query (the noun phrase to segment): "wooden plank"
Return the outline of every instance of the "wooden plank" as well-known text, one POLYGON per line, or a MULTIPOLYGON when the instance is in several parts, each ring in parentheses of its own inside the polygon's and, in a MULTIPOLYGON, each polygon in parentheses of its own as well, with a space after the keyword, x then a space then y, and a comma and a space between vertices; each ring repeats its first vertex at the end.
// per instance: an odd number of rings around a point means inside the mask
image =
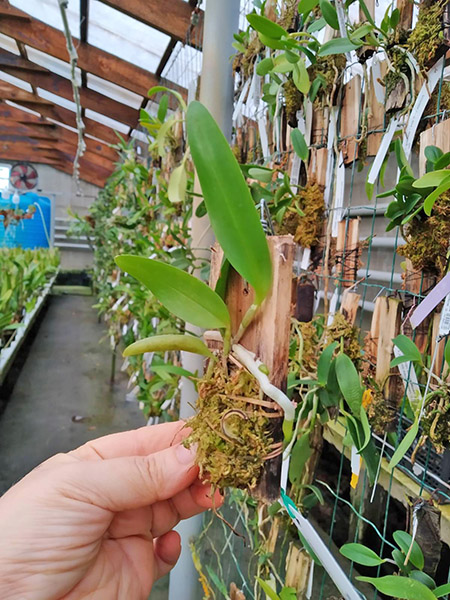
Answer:
MULTIPOLYGON (((33 69, 34 63, 0 48, 0 69, 11 75, 29 83, 33 86, 41 88, 63 98, 73 101, 73 89, 70 80, 41 67, 38 71, 33 69)), ((137 126, 139 119, 139 111, 133 108, 88 88, 80 88, 80 100, 82 107, 93 110, 108 117, 133 127, 137 126)))
POLYGON ((413 16, 414 4, 413 0, 397 0, 397 7, 400 12, 400 18, 398 26, 396 31, 409 31, 412 26, 412 20, 413 16))
POLYGON ((56 140, 54 131, 46 127, 35 126, 35 127, 9 121, 0 117, 0 140, 5 135, 20 135, 43 140, 56 140))
MULTIPOLYGON (((375 93, 374 82, 372 78, 369 90, 368 101, 369 112, 368 117, 368 131, 380 130, 380 133, 369 133, 367 139, 367 156, 375 156, 378 150, 383 135, 385 112, 384 105, 384 101, 380 104, 375 93)), ((382 61, 380 64, 381 79, 383 79, 387 70, 387 65, 386 61, 382 61)), ((373 70, 371 73, 371 77, 373 77, 373 70)))
POLYGON ((379 309, 377 313, 379 320, 377 327, 379 331, 376 360, 375 378, 378 384, 383 385, 389 385, 390 362, 393 356, 393 344, 392 339, 396 337, 400 331, 402 307, 402 302, 396 298, 382 297, 378 297, 379 309))
MULTIPOLYGON (((437 277, 428 272, 415 270, 410 260, 407 258, 405 259, 406 267, 404 282, 404 289, 411 292, 415 295, 425 294, 437 283, 437 277)), ((414 331, 415 334, 414 341, 422 354, 428 345, 428 333, 431 320, 430 316, 425 319, 420 324, 414 331)), ((413 334, 412 328, 408 319, 404 327, 404 333, 412 338, 413 334)))
MULTIPOLYGON (((292 269, 295 245, 291 235, 267 237, 273 265, 273 286, 260 311, 245 332, 240 343, 255 354, 269 369, 271 383, 283 390, 286 385, 289 348, 292 274, 292 269)), ((232 334, 236 333, 244 315, 253 302, 254 294, 253 290, 233 269, 228 280, 226 303, 230 310, 232 334)), ((261 500, 272 502, 279 497, 279 482, 281 470, 281 455, 268 461, 256 494, 261 500)), ((219 275, 223 253, 217 245, 212 255, 210 284, 213 289, 219 275)), ((274 417, 271 421, 271 434, 275 442, 282 442, 282 419, 274 417)))
POLYGON ((356 276, 358 268, 360 251, 359 238, 359 228, 360 218, 343 220, 338 223, 338 235, 336 243, 336 250, 335 254, 336 260, 336 275, 340 279, 336 282, 341 284, 344 288, 348 288, 352 286, 356 280, 356 276))
POLYGON ((25 102, 38 106, 42 104, 43 105, 51 106, 54 104, 50 101, 45 99, 3 81, 0 81, 0 100, 8 100, 20 103, 25 102))
MULTIPOLYGON (((433 372, 440 377, 442 374, 442 369, 445 364, 444 357, 445 346, 447 340, 444 338, 438 342, 438 346, 435 363, 433 368, 433 372)), ((441 312, 434 312, 433 317, 431 333, 430 348, 430 355, 434 356, 436 345, 436 341, 438 337, 439 333, 439 327, 441 316, 441 312)))
POLYGON ((340 148, 343 153, 344 163, 349 164, 358 158, 358 147, 357 140, 361 106, 361 77, 356 74, 344 87, 344 97, 341 110, 340 129, 340 139, 341 137, 340 148))
POLYGON ((310 158, 308 166, 308 183, 316 183, 324 188, 326 184, 326 178, 328 155, 327 148, 311 148, 310 153, 310 158))
MULTIPOLYGON (((88 44, 80 42, 77 38, 73 38, 74 44, 77 49, 79 68, 136 93, 145 97, 150 88, 160 83, 160 79, 153 74, 135 65, 88 44)), ((15 18, 5 17, 0 20, 0 32, 14 39, 64 61, 68 63, 68 55, 65 37, 61 31, 33 18, 28 21, 23 21, 19 29, 15 18)), ((0 0, 0 6, 9 6, 8 0, 0 0)), ((173 88, 186 94, 186 90, 174 85, 173 88)))
MULTIPOLYGON (((172 0, 169 2, 162 0, 100 0, 105 4, 141 22, 166 34, 179 41, 189 41, 187 34, 191 26, 191 16, 193 12, 192 8, 188 3, 181 0, 172 0)), ((203 10, 196 10, 195 13, 198 20, 198 24, 201 28, 204 16, 203 10)))
POLYGON ((352 290, 346 290, 343 292, 340 309, 340 312, 348 323, 354 326, 356 320, 357 312, 359 307, 359 303, 361 299, 361 295, 352 290))
MULTIPOLYGON (((424 152, 426 147, 432 145, 439 147, 444 153, 450 152, 450 118, 435 124, 420 134, 420 148, 419 161, 420 175, 425 174, 426 160, 424 152)), ((447 108, 446 106, 441 108, 447 108)))

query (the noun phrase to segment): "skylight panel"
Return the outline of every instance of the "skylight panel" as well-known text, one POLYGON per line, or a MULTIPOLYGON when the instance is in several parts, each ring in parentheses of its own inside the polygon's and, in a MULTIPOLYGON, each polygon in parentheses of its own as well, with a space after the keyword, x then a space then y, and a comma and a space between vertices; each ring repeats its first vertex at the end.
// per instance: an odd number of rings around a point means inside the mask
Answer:
POLYGON ((139 109, 142 102, 142 97, 113 83, 107 81, 92 74, 88 73, 87 76, 87 87, 133 108, 139 109))
MULTIPOLYGON (((58 0, 10 0, 11 5, 29 14, 33 17, 47 24, 60 30, 63 29, 62 19, 60 10, 58 0)), ((68 5, 67 14, 70 30, 74 37, 79 37, 79 0, 68 0, 68 5)))
MULTIPOLYGON (((71 80, 71 69, 70 64, 47 54, 31 47, 26 46, 27 55, 29 60, 49 70, 54 73, 71 80)), ((81 84, 81 72, 79 68, 76 69, 77 80, 79 85, 81 84)))
POLYGON ((73 102, 62 97, 37 87, 38 95, 41 97, 52 102, 57 105, 68 109, 76 113, 76 104, 73 102))
POLYGON ((116 130, 121 133, 128 133, 129 127, 126 125, 117 121, 106 116, 86 108, 85 113, 86 117, 94 120, 111 128, 116 130))
POLYGON ((170 40, 170 37, 98 1, 91 0, 90 4, 88 38, 89 43, 150 72, 155 72, 170 40))
POLYGON ((17 55, 20 55, 17 45, 14 39, 10 37, 0 33, 0 47, 8 51, 17 55))
POLYGON ((191 46, 185 45, 178 41, 173 51, 171 58, 165 67, 162 73, 162 77, 187 89, 191 83, 197 78, 201 71, 202 65, 202 52, 191 46))
POLYGON ((33 93, 33 91, 32 87, 29 83, 22 80, 6 73, 0 71, 0 79, 28 92, 33 93))

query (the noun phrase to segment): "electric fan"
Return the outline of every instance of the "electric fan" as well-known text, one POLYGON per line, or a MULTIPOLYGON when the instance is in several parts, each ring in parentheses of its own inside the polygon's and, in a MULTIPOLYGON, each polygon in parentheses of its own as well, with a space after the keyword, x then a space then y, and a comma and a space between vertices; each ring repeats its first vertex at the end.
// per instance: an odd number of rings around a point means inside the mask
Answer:
POLYGON ((12 166, 10 174, 10 183, 13 188, 20 191, 28 191, 34 189, 38 183, 38 174, 35 168, 30 163, 18 163, 12 166))

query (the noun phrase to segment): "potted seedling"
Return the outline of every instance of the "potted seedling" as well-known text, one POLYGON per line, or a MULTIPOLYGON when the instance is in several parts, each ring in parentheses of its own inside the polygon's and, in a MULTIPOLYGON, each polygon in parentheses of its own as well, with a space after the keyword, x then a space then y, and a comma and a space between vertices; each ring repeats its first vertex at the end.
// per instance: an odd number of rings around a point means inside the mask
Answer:
POLYGON ((291 439, 295 412, 294 406, 282 390, 271 383, 271 375, 258 357, 239 343, 247 328, 258 313, 272 286, 272 267, 268 244, 247 184, 227 142, 208 110, 198 102, 192 102, 187 111, 186 124, 189 148, 202 189, 205 204, 211 224, 224 255, 222 272, 215 290, 197 278, 169 264, 153 259, 129 255, 117 256, 116 261, 119 266, 146 286, 168 310, 188 324, 217 331, 222 342, 221 350, 213 351, 198 337, 190 333, 155 336, 135 342, 125 350, 124 355, 130 356, 146 352, 187 351, 205 356, 208 362, 205 376, 196 380, 198 392, 197 415, 190 423, 192 431, 186 443, 198 443, 197 460, 201 470, 207 472, 212 484, 219 486, 255 486, 261 475, 265 461, 276 453, 281 453, 281 444, 274 442, 269 432, 269 418, 262 395, 275 403, 283 417, 284 438, 287 442, 291 439), (253 289, 253 300, 233 335, 229 310, 223 299, 230 265, 253 289))

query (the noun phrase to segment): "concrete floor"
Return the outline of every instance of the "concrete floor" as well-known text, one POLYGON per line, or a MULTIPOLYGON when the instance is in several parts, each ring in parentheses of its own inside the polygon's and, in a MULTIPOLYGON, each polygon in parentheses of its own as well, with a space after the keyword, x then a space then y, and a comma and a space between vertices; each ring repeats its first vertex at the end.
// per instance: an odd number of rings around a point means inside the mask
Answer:
MULTIPOLYGON (((50 298, 48 309, 39 328, 5 410, 0 418, 0 495, 19 479, 38 464, 55 453, 68 451, 96 437, 145 425, 145 419, 137 404, 125 401, 127 379, 120 371, 120 359, 118 360, 116 382, 111 389, 109 382, 111 363, 111 353, 107 340, 100 341, 105 335, 104 325, 98 323, 93 298, 80 296, 55 296, 50 298), (73 417, 83 417, 75 423, 73 417)), ((164 600, 167 596, 167 581, 162 580, 151 595, 152 600, 164 600)))

